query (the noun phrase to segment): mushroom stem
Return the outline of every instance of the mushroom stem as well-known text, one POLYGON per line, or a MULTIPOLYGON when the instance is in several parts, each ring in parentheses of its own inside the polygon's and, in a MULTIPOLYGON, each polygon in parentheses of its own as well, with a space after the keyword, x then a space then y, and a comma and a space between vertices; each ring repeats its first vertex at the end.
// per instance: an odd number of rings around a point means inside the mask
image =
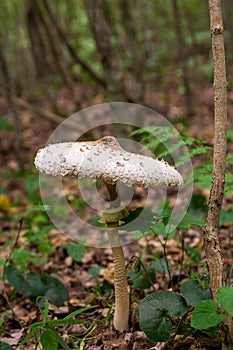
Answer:
MULTIPOLYGON (((114 222, 107 222, 109 240, 113 254, 114 272, 115 301, 115 310, 113 322, 114 328, 119 331, 123 331, 128 329, 129 309, 129 301, 128 286, 125 265, 125 260, 123 250, 119 239, 118 226, 119 222, 118 220, 114 222)), ((120 203, 120 199, 117 193, 116 189, 116 185, 110 185, 105 183, 109 196, 111 202, 116 201, 111 207, 119 207, 120 203)))
POLYGON ((128 329, 129 309, 129 301, 128 286, 126 274, 125 264, 125 260, 122 247, 121 245, 115 246, 117 240, 119 241, 118 228, 109 228, 108 233, 110 243, 113 255, 114 271, 115 300, 115 310, 113 322, 114 328, 119 331, 123 331, 128 329))

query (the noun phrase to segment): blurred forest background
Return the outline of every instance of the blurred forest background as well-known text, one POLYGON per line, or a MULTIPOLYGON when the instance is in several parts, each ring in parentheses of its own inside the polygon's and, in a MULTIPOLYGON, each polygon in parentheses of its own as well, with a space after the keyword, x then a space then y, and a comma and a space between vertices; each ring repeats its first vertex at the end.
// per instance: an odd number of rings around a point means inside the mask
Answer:
MULTIPOLYGON (((39 192, 38 175, 33 163, 37 150, 45 145, 52 131, 67 117, 84 108, 105 102, 124 101, 145 105, 157 111, 171 121, 180 132, 184 131, 191 135, 187 140, 187 145, 202 148, 195 159, 194 166, 205 166, 205 172, 196 173, 192 212, 203 219, 206 214, 211 178, 212 160, 212 149, 214 138, 213 67, 209 24, 208 1, 198 0, 68 0, 1 0, 0 5, 0 219, 0 262, 1 270, 11 261, 15 267, 11 272, 25 277, 26 270, 56 274, 69 290, 70 296, 69 305, 61 311, 65 315, 79 307, 96 304, 103 306, 104 313, 91 314, 94 329, 96 319, 106 317, 106 325, 110 318, 109 305, 113 305, 112 293, 114 289, 96 272, 99 266, 107 267, 113 256, 107 251, 89 249, 84 257, 86 249, 72 244, 53 227, 43 208, 39 192), (101 282, 96 282, 96 278, 102 278, 101 282)), ((204 254, 201 228, 190 229, 190 225, 185 225, 177 232, 180 236, 167 244, 168 254, 174 266, 174 275, 167 278, 166 272, 158 270, 162 277, 157 279, 158 288, 170 289, 170 278, 175 286, 189 273, 207 273, 204 254)), ((23 291, 20 282, 16 293, 13 288, 15 278, 13 274, 11 286, 7 281, 0 280, 0 289, 4 295, 0 297, 0 304, 3 308, 0 318, 0 327, 10 345, 16 345, 28 332, 22 328, 39 317, 35 306, 30 299, 21 298, 22 294, 27 294, 28 285, 23 291)), ((229 117, 228 147, 232 155, 228 163, 227 186, 221 235, 228 271, 232 272, 233 239, 232 234, 232 160, 233 120, 229 117)), ((222 0, 225 34, 229 113, 233 112, 233 11, 232 0, 222 0)), ((143 240, 125 247, 127 260, 143 251, 145 260, 149 261, 165 255, 155 237, 153 242, 143 240)), ((83 204, 79 199, 71 196, 70 201, 84 216, 83 204)), ((58 309, 50 309, 53 318, 60 317, 58 309)), ((29 346, 21 347, 22 350, 34 349, 32 340, 29 346)), ((143 291, 136 294, 135 300, 142 300, 143 291)), ((95 349, 91 346, 84 349, 95 349)))
MULTIPOLYGON (((143 104, 152 107, 170 119, 184 119, 190 124, 195 118, 198 128, 201 122, 205 128, 204 118, 206 113, 213 112, 211 106, 213 74, 207 1, 193 0, 137 1, 93 0, 66 1, 60 0, 53 1, 43 0, 12 0, 0 2, 0 99, 1 129, 1 155, 4 159, 7 153, 13 149, 14 156, 17 161, 17 167, 23 168, 26 164, 21 151, 30 149, 31 136, 38 138, 39 130, 45 129, 51 131, 62 119, 87 106, 108 101, 125 101, 143 104), (14 131, 14 136, 12 130, 7 132, 11 125, 14 131), (9 137, 13 141, 9 145, 9 137)), ((231 92, 233 81, 233 10, 231 0, 222 0, 225 29, 229 91, 231 92)))
MULTIPOLYGON (((30 122, 39 122, 40 128, 46 119, 57 124, 65 117, 87 106, 107 101, 125 101, 143 104, 153 107, 168 118, 184 118, 190 121, 195 117, 203 122, 204 105, 212 93, 208 88, 212 86, 212 68, 211 45, 207 1, 194 0, 132 1, 87 0, 83 1, 12 0, 0 2, 0 85, 2 125, 1 129, 5 128, 6 121, 12 124, 15 131, 14 140, 14 152, 19 166, 23 169, 22 155, 18 148, 27 148, 27 140, 22 135, 22 129, 27 128, 28 118, 20 111, 30 111, 33 117, 30 122)), ((233 10, 231 0, 222 0, 225 29, 229 89, 232 85, 233 57, 233 10)), ((4 135, 1 139, 1 153, 8 151, 4 146, 4 135)))

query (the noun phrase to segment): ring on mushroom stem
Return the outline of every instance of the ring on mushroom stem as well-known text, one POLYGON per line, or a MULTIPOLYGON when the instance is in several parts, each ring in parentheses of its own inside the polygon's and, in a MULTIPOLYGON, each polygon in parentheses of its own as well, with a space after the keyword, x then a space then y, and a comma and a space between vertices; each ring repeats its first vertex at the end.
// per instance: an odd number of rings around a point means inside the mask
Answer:
POLYGON ((122 210, 120 207, 120 198, 116 192, 116 184, 120 181, 128 186, 155 187, 160 185, 173 186, 181 186, 183 182, 182 176, 171 166, 167 163, 150 157, 125 151, 120 145, 117 139, 112 136, 107 136, 96 141, 82 142, 68 142, 52 144, 38 151, 35 160, 35 165, 38 170, 54 176, 61 175, 74 175, 80 178, 101 179, 103 180, 108 191, 112 208, 120 209, 110 213, 104 212, 99 221, 106 223, 107 227, 109 240, 112 251, 115 271, 114 275, 115 297, 115 310, 113 323, 116 330, 123 331, 128 328, 129 310, 129 298, 124 256, 118 233, 119 221, 128 215, 127 209, 122 210))

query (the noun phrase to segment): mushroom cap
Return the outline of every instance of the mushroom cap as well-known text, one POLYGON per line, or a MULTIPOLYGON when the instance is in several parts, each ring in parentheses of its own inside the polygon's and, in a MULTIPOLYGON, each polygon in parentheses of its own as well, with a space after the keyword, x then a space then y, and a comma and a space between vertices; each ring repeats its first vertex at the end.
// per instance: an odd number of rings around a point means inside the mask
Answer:
POLYGON ((41 172, 55 176, 62 175, 62 176, 69 175, 78 176, 79 178, 102 179, 107 183, 114 184, 121 182, 128 186, 154 187, 159 185, 174 186, 180 186, 184 183, 180 173, 167 163, 150 157, 125 151, 120 145, 116 138, 112 136, 106 136, 96 141, 82 142, 68 142, 51 144, 38 151, 35 160, 35 166, 41 172))

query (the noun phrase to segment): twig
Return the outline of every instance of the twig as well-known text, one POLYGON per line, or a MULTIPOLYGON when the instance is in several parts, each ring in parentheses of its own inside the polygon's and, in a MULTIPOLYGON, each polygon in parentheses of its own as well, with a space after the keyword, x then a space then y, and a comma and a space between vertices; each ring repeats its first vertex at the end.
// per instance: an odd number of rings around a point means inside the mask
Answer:
POLYGON ((159 237, 157 233, 152 229, 152 230, 156 236, 163 249, 163 254, 165 261, 166 265, 169 278, 171 286, 172 290, 173 289, 173 285, 172 276, 170 271, 169 262, 167 256, 166 250, 167 238, 168 240, 167 236, 165 239, 165 243, 163 243, 161 239, 159 237))
POLYGON ((132 258, 131 258, 133 262, 135 261, 139 262, 143 269, 149 282, 150 282, 152 289, 153 287, 154 292, 156 292, 157 291, 151 278, 143 263, 140 258, 136 256, 132 256, 132 258))

